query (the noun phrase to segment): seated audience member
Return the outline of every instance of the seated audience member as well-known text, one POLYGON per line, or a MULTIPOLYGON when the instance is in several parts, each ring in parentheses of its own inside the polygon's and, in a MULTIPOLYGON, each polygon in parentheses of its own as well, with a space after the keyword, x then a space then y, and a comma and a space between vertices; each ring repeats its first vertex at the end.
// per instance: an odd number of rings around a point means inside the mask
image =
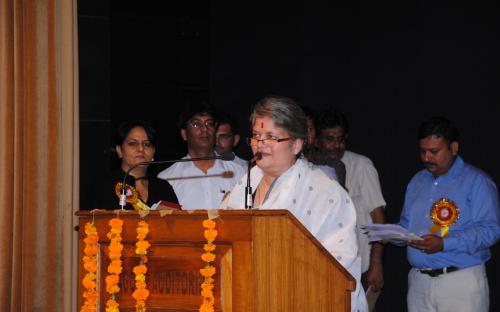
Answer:
MULTIPOLYGON (((92 209, 119 209, 119 196, 116 195, 115 188, 117 183, 122 183, 126 172, 138 163, 152 161, 155 153, 155 130, 147 123, 143 121, 128 121, 121 124, 118 128, 116 138, 116 151, 121 161, 120 169, 110 173, 104 177, 99 179, 94 185, 94 198, 92 209)), ((141 165, 131 170, 126 179, 126 184, 135 188, 140 199, 149 207, 160 200, 176 203, 178 202, 177 198, 172 188, 167 182, 147 174, 148 166, 141 165)), ((128 202, 124 209, 135 209, 128 202)))
POLYGON ((216 152, 220 155, 228 153, 232 153, 235 157, 234 161, 245 168, 248 166, 248 162, 241 158, 236 155, 233 150, 238 144, 240 139, 240 135, 238 129, 238 125, 230 115, 226 113, 220 112, 217 115, 217 120, 216 143, 215 148, 216 152))
MULTIPOLYGON (((159 173, 158 177, 167 180, 173 187, 183 209, 216 209, 220 204, 226 192, 230 191, 235 184, 245 172, 245 168, 232 161, 226 161, 219 159, 176 163, 159 173)), ((216 123, 213 110, 209 105, 201 103, 188 105, 180 116, 178 124, 182 139, 187 142, 188 155, 184 158, 216 157, 214 149, 216 123)))
MULTIPOLYGON (((356 222, 356 212, 347 192, 335 181, 330 179, 318 168, 300 157, 307 135, 306 117, 301 109, 292 99, 276 96, 270 96, 258 101, 250 117, 252 129, 252 137, 248 139, 253 153, 263 155, 257 161, 250 174, 254 198, 254 208, 269 209, 288 209, 356 279, 356 289, 352 294, 351 306, 353 311, 367 311, 366 299, 360 283, 361 260, 358 254, 355 226, 356 222)), ((224 200, 220 209, 243 209, 245 205, 246 174, 224 200)))

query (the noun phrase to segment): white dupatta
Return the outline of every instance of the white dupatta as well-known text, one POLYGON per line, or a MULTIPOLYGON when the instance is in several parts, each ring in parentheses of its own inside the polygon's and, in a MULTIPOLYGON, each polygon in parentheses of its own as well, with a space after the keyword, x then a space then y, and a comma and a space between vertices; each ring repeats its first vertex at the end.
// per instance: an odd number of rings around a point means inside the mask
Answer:
MULTIPOLYGON (((363 291, 359 289, 360 281, 360 259, 358 252, 355 227, 356 227, 356 214, 354 206, 347 192, 335 181, 327 177, 320 169, 303 159, 298 159, 295 164, 279 177, 274 182, 260 209, 285 209, 290 211, 311 233, 355 278, 357 283, 356 291, 352 293, 352 311, 366 311, 366 300, 363 291)), ((244 175, 222 202, 220 209, 244 209, 245 199, 245 190, 247 175, 244 175)), ((256 166, 252 169, 250 174, 252 190, 255 191, 263 176, 262 170, 256 166)))

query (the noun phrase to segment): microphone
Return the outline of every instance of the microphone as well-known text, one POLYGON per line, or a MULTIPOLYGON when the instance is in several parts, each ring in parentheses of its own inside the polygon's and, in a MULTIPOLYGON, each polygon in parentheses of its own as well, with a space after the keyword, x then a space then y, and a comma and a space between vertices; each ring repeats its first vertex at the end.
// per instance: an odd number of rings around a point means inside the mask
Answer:
POLYGON ((231 152, 227 152, 220 155, 192 158, 187 158, 172 160, 148 161, 138 163, 129 168, 124 175, 123 179, 122 184, 121 194, 119 200, 119 204, 123 210, 126 203, 126 184, 125 184, 127 176, 129 176, 130 172, 136 168, 142 166, 148 166, 152 164, 160 164, 181 162, 198 161, 209 160, 213 160, 220 159, 224 161, 231 161, 235 159, 235 154, 231 152))
POLYGON ((245 209, 251 209, 253 206, 253 197, 251 184, 250 177, 250 173, 253 162, 254 163, 258 160, 262 159, 262 154, 259 152, 257 152, 252 159, 248 162, 247 175, 247 184, 245 188, 245 209))

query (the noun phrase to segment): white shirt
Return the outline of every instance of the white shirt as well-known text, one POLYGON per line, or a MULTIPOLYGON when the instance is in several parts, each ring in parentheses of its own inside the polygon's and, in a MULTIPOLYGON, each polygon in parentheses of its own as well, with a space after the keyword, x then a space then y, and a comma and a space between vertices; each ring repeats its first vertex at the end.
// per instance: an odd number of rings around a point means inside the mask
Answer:
MULTIPOLYGON (((233 161, 224 161, 216 158, 214 165, 205 174, 202 170, 195 166, 194 162, 178 162, 158 174, 158 178, 167 180, 172 186, 181 205, 183 210, 204 209, 214 209, 219 206, 225 194, 230 191, 241 177, 246 171, 243 167, 237 164, 233 161)), ((189 156, 183 158, 189 158, 189 156)))
MULTIPOLYGON (((361 262, 358 255, 355 225, 356 225, 356 212, 347 192, 336 182, 327 177, 320 169, 303 159, 298 159, 295 164, 279 177, 273 184, 263 204, 261 209, 288 209, 309 231, 351 274, 356 280, 356 290, 352 293, 351 300, 352 311, 367 311, 367 305, 364 291, 360 288, 361 262)), ((244 204, 246 173, 226 198, 221 205, 220 209, 244 209, 244 204)), ((251 171, 251 186, 255 190, 263 176, 262 170, 256 166, 251 171)))
POLYGON ((368 238, 358 226, 373 223, 371 217, 370 212, 377 207, 385 207, 386 203, 382 195, 381 188, 377 171, 370 159, 362 155, 346 150, 341 160, 345 164, 346 170, 346 187, 353 202, 356 210, 357 218, 357 231, 359 250, 362 261, 362 273, 366 272, 369 268, 371 247, 369 243, 368 238))
POLYGON ((234 153, 235 159, 233 161, 247 170, 248 165, 248 161, 239 157, 235 154, 234 153))

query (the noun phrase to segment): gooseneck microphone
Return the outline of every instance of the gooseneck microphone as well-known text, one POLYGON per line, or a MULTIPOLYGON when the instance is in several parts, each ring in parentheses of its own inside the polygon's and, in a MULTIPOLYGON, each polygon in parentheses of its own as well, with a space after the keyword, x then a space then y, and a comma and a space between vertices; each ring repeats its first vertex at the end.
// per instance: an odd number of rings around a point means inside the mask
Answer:
POLYGON ((142 166, 148 166, 154 164, 161 164, 181 162, 199 161, 220 159, 224 161, 231 161, 235 159, 234 153, 228 152, 229 153, 224 153, 220 155, 192 158, 185 158, 173 160, 148 161, 138 163, 129 168, 124 175, 123 179, 122 184, 121 194, 119 200, 119 204, 121 207, 121 209, 124 209, 126 202, 126 184, 125 184, 127 176, 129 176, 130 172, 136 168, 142 166))
POLYGON ((247 175, 247 184, 245 188, 245 209, 252 209, 253 205, 253 196, 250 177, 250 173, 252 166, 256 161, 261 159, 263 155, 259 152, 257 152, 252 159, 248 162, 247 175))

